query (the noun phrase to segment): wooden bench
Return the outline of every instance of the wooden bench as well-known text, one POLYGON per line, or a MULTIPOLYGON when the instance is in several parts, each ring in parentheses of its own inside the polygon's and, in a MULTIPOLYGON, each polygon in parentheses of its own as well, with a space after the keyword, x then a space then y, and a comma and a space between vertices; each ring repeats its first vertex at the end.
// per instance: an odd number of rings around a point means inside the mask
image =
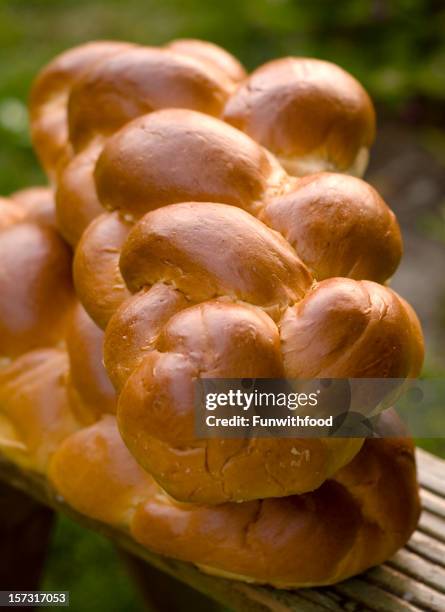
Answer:
MULTIPOLYGON (((3 503, 0 512, 0 559, 0 578, 14 571, 11 552, 3 548, 13 545, 15 559, 20 548, 20 536, 32 538, 32 530, 39 521, 43 524, 42 547, 46 544, 44 535, 50 527, 50 519, 42 510, 42 505, 66 514, 83 525, 99 532, 112 539, 119 547, 230 609, 245 611, 277 611, 319 612, 360 611, 417 612, 421 610, 445 612, 445 462, 418 448, 417 455, 423 510, 418 527, 408 544, 386 563, 370 570, 364 574, 331 587, 283 591, 226 580, 205 575, 190 564, 176 561, 151 553, 137 544, 126 534, 84 517, 71 509, 55 496, 43 478, 23 471, 0 455, 0 479, 8 486, 22 491, 39 503, 34 505, 35 516, 29 534, 20 524, 14 537, 6 538, 3 530, 7 528, 4 513, 14 521, 11 511, 3 503)), ((31 550, 31 559, 38 563, 43 557, 38 550, 31 550)), ((38 572, 30 566, 31 583, 38 581, 38 572)), ((22 556, 16 570, 26 565, 22 556)), ((1 589, 8 588, 0 584, 1 589)))

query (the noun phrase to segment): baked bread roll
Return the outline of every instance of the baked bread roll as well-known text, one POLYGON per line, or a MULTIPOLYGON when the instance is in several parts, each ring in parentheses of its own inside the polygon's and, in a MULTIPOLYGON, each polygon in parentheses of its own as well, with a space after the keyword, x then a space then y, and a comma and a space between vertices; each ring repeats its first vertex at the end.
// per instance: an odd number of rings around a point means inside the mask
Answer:
POLYGON ((289 57, 271 61, 256 69, 229 100, 224 111, 224 119, 245 132, 276 155, 287 171, 292 175, 299 176, 324 171, 338 171, 359 176, 363 175, 368 161, 368 152, 375 136, 375 114, 371 100, 363 88, 352 76, 335 64, 317 59, 289 57))
POLYGON ((78 511, 128 532, 138 542, 159 553, 192 562, 210 573, 284 588, 331 584, 385 560, 407 540, 417 521, 419 508, 413 449, 395 414, 385 413, 379 420, 386 439, 197 439, 194 429, 194 385, 198 378, 415 377, 423 361, 423 336, 415 313, 403 299, 384 285, 398 266, 402 247, 398 221, 377 193, 366 183, 347 174, 359 174, 374 136, 374 113, 367 94, 349 74, 326 62, 288 58, 267 64, 248 76, 234 57, 212 44, 185 39, 158 48, 108 42, 83 45, 55 59, 36 80, 31 97, 31 120, 34 144, 56 191, 57 216, 52 206, 52 190, 19 193, 0 203, 0 254, 5 265, 0 272, 0 311, 1 355, 11 363, 0 365, 0 450, 15 462, 48 476, 56 492, 78 511), (76 297, 71 290, 71 254, 54 227, 76 249, 73 269, 76 297), (322 173, 296 179, 315 170, 337 170, 346 174, 322 173))

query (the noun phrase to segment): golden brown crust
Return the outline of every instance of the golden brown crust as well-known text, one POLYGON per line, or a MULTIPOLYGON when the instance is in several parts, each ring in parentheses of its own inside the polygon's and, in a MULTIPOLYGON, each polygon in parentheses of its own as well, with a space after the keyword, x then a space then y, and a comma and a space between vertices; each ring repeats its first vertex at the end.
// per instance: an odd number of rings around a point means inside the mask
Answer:
POLYGON ((0 318, 1 356, 14 357, 26 351, 39 347, 56 345, 63 336, 68 309, 73 299, 72 287, 70 278, 71 256, 67 247, 51 227, 33 223, 24 222, 11 225, 0 233, 1 286, 0 297, 0 318))
POLYGON ((109 319, 116 309, 130 294, 122 278, 119 268, 119 261, 120 251, 131 227, 117 212, 112 214, 105 214, 99 217, 92 222, 82 236, 75 255, 73 270, 74 280, 77 294, 89 315, 98 326, 104 329, 109 319))
POLYGON ((169 50, 152 47, 135 47, 113 57, 90 68, 76 83, 71 92, 68 108, 68 115, 70 139, 76 151, 82 148, 94 138, 108 136, 133 119, 161 108, 188 108, 218 116, 222 109, 233 87, 233 82, 219 69, 195 59, 169 50))
POLYGON ((281 496, 314 489, 354 456, 361 446, 361 440, 333 440, 253 439, 249 440, 197 439, 195 432, 195 382, 197 378, 238 378, 242 375, 251 378, 280 378, 284 375, 278 330, 272 320, 257 307, 213 300, 182 310, 168 321, 149 352, 143 354, 139 364, 130 376, 120 395, 118 410, 120 431, 130 451, 170 495, 179 500, 218 503, 229 500, 243 501, 260 497, 281 496))
MULTIPOLYGON (((68 369, 66 353, 55 349, 41 349, 24 354, 0 372, 0 406, 1 414, 8 419, 13 426, 25 450, 18 455, 19 462, 34 470, 45 473, 50 459, 62 441, 80 427, 71 412, 66 393, 66 384, 68 369)), ((17 457, 15 448, 12 455, 17 457)), ((5 451, 0 441, 0 448, 5 451)))
POLYGON ((422 365, 424 350, 422 333, 419 321, 411 308, 393 291, 374 282, 336 278, 323 281, 315 286, 302 301, 287 310, 280 324, 280 331, 286 376, 292 378, 332 377, 371 378, 404 378, 418 376, 422 365))
MULTIPOLYGON (((402 250, 396 219, 371 187, 351 178, 326 173, 300 180, 289 177, 271 153, 277 154, 291 175, 321 167, 356 173, 374 136, 374 113, 367 94, 351 76, 327 62, 289 58, 264 65, 247 79, 239 62, 218 47, 199 41, 175 41, 163 50, 109 42, 80 47, 56 59, 35 82, 31 104, 33 135, 40 156, 57 185, 57 219, 64 238, 77 247, 74 270, 77 293, 89 315, 77 304, 67 327, 66 313, 74 300, 69 296, 69 253, 54 230, 51 192, 18 194, 0 208, 0 256, 6 264, 5 298, 0 297, 0 335, 5 326, 7 357, 40 345, 66 340, 68 355, 53 349, 28 352, 0 372, 0 447, 16 460, 44 472, 49 459, 51 481, 69 504, 90 516, 131 531, 137 540, 161 553, 194 562, 207 571, 283 587, 333 583, 385 559, 407 540, 418 517, 418 502, 412 446, 400 440, 320 439, 196 439, 194 427, 194 391, 198 377, 416 376, 423 357, 423 340, 416 316, 402 298, 370 280, 385 281, 395 270, 402 250), (113 415, 116 397, 102 363, 102 356, 119 396, 118 419, 125 446, 113 415)), ((382 424, 394 435, 402 435, 396 418, 382 424)))
POLYGON ((226 74, 232 81, 237 82, 244 80, 247 75, 245 69, 235 57, 224 49, 210 42, 196 39, 175 39, 165 47, 180 54, 192 57, 212 66, 217 68, 226 74))
POLYGON ((71 436, 60 446, 51 463, 50 477, 58 492, 77 510, 102 521, 129 529, 135 539, 155 552, 195 563, 206 571, 252 582, 268 583, 281 588, 330 584, 360 572, 387 559, 406 541, 416 525, 419 509, 413 449, 411 442, 404 439, 367 440, 355 459, 314 492, 299 496, 211 506, 178 503, 166 495, 139 467, 122 442, 112 416, 107 416, 97 423, 71 436))
POLYGON ((54 179, 58 167, 68 161, 72 155, 72 150, 68 138, 67 109, 68 98, 73 84, 87 68, 104 59, 131 47, 130 43, 99 41, 78 46, 63 53, 50 62, 38 75, 33 84, 29 103, 31 126, 31 134, 34 147, 45 171, 54 179))
POLYGON ((138 508, 132 526, 132 533, 137 540, 158 552, 186 560, 192 560, 206 570, 216 574, 228 572, 231 577, 271 584, 280 588, 332 584, 362 571, 387 559, 406 541, 415 527, 419 513, 419 505, 412 444, 404 440, 367 440, 361 452, 331 480, 312 493, 280 499, 269 499, 240 504, 224 504, 216 507, 181 505, 162 495, 149 497, 145 505, 138 508))
POLYGON ((314 59, 289 57, 268 62, 254 71, 229 100, 224 111, 224 119, 250 136, 277 155, 284 166, 292 174, 300 175, 308 173, 304 163, 313 162, 311 172, 323 170, 335 170, 346 171, 354 162, 361 149, 367 150, 373 142, 375 133, 375 116, 372 104, 365 90, 352 76, 339 67, 329 62, 314 59))
POLYGON ((147 214, 131 230, 123 246, 120 261, 121 272, 130 291, 136 292, 159 281, 172 284, 192 301, 203 301, 218 296, 227 296, 261 306, 269 310, 280 309, 301 298, 312 284, 312 277, 288 243, 277 233, 271 231, 262 223, 241 209, 221 204, 191 202, 164 207, 147 214))
POLYGON ((98 157, 102 150, 101 146, 92 145, 72 158, 60 172, 57 183, 56 198, 57 225, 60 232, 66 241, 74 247, 77 245, 84 231, 92 221, 104 211, 97 197, 93 171, 98 157))
POLYGON ((161 283, 153 285, 150 289, 144 289, 125 301, 116 311, 109 321, 103 349, 104 359, 108 373, 116 389, 120 391, 130 374, 143 359, 146 353, 153 350, 156 341, 163 327, 176 312, 190 305, 189 301, 178 291, 171 286, 161 283))
POLYGON ((81 430, 61 444, 49 467, 49 478, 68 503, 81 512, 95 519, 118 526, 126 526, 130 522, 136 506, 148 495, 152 487, 150 478, 136 463, 128 452, 119 435, 113 416, 106 415, 95 424, 81 430))
POLYGON ((15 192, 10 196, 13 201, 16 202, 23 211, 27 221, 40 223, 47 225, 55 226, 55 217, 54 194, 51 187, 32 187, 20 190, 15 192))
POLYGON ((116 413, 116 394, 103 365, 103 332, 92 320, 81 305, 77 304, 72 311, 66 334, 66 343, 69 360, 72 407, 78 419, 82 422, 88 424, 95 421, 105 413, 116 413))
POLYGON ((342 174, 320 173, 300 179, 290 191, 267 202, 261 218, 266 224, 280 232, 293 247, 318 280, 339 276, 383 282, 392 276, 398 266, 402 252, 402 241, 399 227, 395 216, 379 195, 370 185, 359 179, 342 174))
POLYGON ((255 208, 267 190, 286 180, 284 172, 278 169, 264 150, 248 137, 219 120, 194 111, 179 109, 168 109, 149 114, 128 124, 108 141, 96 165, 95 174, 98 196, 104 207, 124 210, 137 217, 153 209, 177 202, 196 201, 209 201, 226 203, 248 209, 255 208))

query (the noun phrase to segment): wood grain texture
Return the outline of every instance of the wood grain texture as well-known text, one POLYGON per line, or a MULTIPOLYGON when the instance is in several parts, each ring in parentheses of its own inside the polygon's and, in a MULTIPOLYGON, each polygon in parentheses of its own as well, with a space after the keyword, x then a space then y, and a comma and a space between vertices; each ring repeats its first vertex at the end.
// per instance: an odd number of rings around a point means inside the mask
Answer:
POLYGON ((85 526, 103 534, 124 549, 209 597, 231 609, 244 612, 256 611, 338 612, 345 610, 351 611, 416 612, 423 611, 444 612, 445 605, 445 462, 417 448, 417 457, 423 509, 418 528, 407 545, 390 560, 381 566, 372 569, 360 576, 331 587, 290 591, 282 591, 267 587, 255 586, 205 575, 191 564, 177 561, 154 554, 135 543, 127 533, 114 529, 83 516, 64 504, 51 489, 45 479, 35 474, 24 471, 0 456, 0 479, 12 486, 23 491, 41 503, 65 514, 85 526))

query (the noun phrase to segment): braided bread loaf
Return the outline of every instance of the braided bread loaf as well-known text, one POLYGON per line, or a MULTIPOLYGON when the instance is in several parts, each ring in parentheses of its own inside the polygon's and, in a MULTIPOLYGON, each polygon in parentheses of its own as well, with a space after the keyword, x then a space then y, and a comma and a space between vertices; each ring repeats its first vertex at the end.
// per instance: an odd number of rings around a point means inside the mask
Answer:
MULTIPOLYGON (((65 307, 71 315, 65 316, 68 354, 63 348, 41 348, 22 354, 0 371, 0 446, 1 452, 27 468, 47 474, 66 502, 87 515, 129 531, 138 542, 160 553, 195 562, 205 571, 243 580, 265 582, 281 587, 331 583, 356 573, 387 558, 408 538, 416 523, 419 512, 412 444, 407 439, 366 441, 362 449, 350 463, 312 493, 299 496, 211 506, 178 503, 166 494, 136 462, 123 443, 113 414, 115 398, 101 361, 102 333, 78 303, 65 307)), ((387 413, 381 426, 392 428, 395 436, 403 433, 395 418, 387 413)), ((2 221, 18 208, 10 200, 2 203, 2 221)), ((35 244, 30 241, 20 246, 31 258, 35 244)), ((39 278, 39 268, 34 268, 35 279, 39 278)))
POLYGON ((271 155, 242 133, 216 119, 189 110, 167 109, 136 118, 107 140, 94 171, 98 198, 112 212, 99 216, 84 232, 75 252, 74 277, 78 296, 93 319, 106 330, 104 354, 107 370, 120 395, 118 413, 121 432, 132 453, 170 495, 180 500, 215 503, 288 495, 313 490, 353 457, 360 445, 359 440, 250 440, 195 440, 193 382, 198 377, 297 377, 320 376, 404 377, 416 375, 423 357, 420 327, 410 307, 388 289, 376 283, 331 277, 338 275, 384 280, 395 270, 401 249, 400 233, 393 214, 374 191, 359 179, 341 175, 320 174, 297 181, 288 177, 271 155), (312 459, 295 467, 291 449, 310 452, 312 459), (273 228, 281 228, 288 241, 273 228), (303 222, 312 229, 301 231, 303 222))
POLYGON ((419 322, 408 303, 382 284, 394 273, 401 255, 400 231, 394 215, 371 186, 347 174, 321 173, 295 178, 319 168, 355 172, 363 164, 374 133, 374 113, 367 94, 353 78, 327 62, 291 59, 268 63, 247 78, 239 62, 220 48, 198 41, 176 41, 161 49, 118 43, 92 43, 69 51, 52 62, 36 80, 31 97, 31 127, 36 150, 56 189, 57 229, 75 249, 74 276, 77 297, 71 293, 70 253, 55 231, 52 205, 35 191, 15 195, 0 208, 0 252, 5 252, 9 277, 25 279, 19 287, 1 277, 0 326, 7 338, 0 356, 14 360, 0 369, 0 449, 13 460, 48 475, 58 493, 78 511, 129 531, 138 542, 158 552, 194 562, 207 572, 284 587, 330 584, 385 560, 406 541, 415 526, 419 511, 413 448, 393 413, 383 415, 380 426, 393 439, 303 439, 197 440, 193 428, 193 382, 200 377, 413 377, 420 371, 424 346, 419 322), (50 235, 54 243, 42 255, 32 233, 50 235), (18 242, 7 236, 29 226, 33 229, 18 242), (16 255, 24 252, 31 266, 16 255))

